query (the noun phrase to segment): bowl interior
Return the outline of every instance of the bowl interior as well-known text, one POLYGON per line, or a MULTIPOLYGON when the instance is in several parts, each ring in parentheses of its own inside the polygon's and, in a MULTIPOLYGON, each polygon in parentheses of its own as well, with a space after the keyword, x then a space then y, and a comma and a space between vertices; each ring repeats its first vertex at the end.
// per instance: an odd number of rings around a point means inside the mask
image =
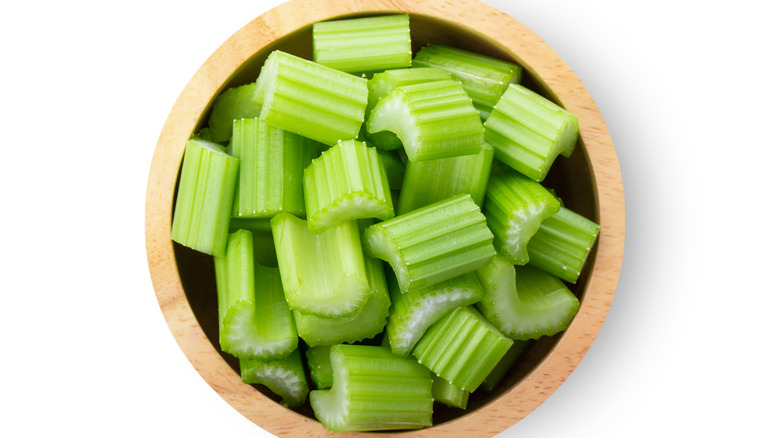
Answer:
MULTIPOLYGON (((521 84, 556 102, 561 103, 538 78, 534 76, 532 67, 477 32, 456 23, 429 16, 410 14, 413 53, 427 43, 444 44, 480 53, 520 64, 524 69, 521 84)), ((216 351, 221 351, 219 345, 216 290, 212 257, 175 244, 174 249, 176 261, 187 300, 199 324, 216 351)), ((581 138, 571 158, 558 157, 543 184, 553 189, 567 207, 593 220, 598 222, 598 202, 592 169, 581 138)), ((532 342, 499 386, 491 394, 479 389, 470 395, 467 411, 435 405, 434 424, 441 424, 478 409, 512 388, 534 369, 554 349, 561 334, 532 342)), ((279 49, 311 60, 311 26, 306 26, 279 39, 269 46, 261 49, 245 62, 212 97, 212 103, 221 90, 255 81, 266 58, 273 50, 279 49)), ((598 245, 595 246, 578 283, 569 287, 582 302, 598 245)), ((229 354, 221 353, 225 361, 239 374, 238 360, 229 354)), ((197 132, 208 120, 208 109, 192 127, 192 133, 197 132)), ((280 399, 261 385, 255 385, 256 390, 275 401, 280 399)), ((314 419, 312 410, 306 405, 296 411, 314 419)), ((353 17, 375 15, 367 13, 351 15, 353 17)))

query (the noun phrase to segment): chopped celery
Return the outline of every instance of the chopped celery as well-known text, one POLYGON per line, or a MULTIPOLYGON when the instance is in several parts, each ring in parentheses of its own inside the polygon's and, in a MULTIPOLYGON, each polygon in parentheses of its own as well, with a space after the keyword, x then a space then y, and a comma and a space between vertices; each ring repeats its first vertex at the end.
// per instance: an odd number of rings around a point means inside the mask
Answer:
POLYGON ((399 199, 398 214, 402 214, 440 200, 462 194, 469 194, 477 205, 482 206, 493 159, 493 149, 489 144, 485 143, 482 150, 476 154, 422 161, 409 162, 406 169, 399 199))
POLYGON ((391 191, 394 190, 401 190, 405 173, 405 165, 399 154, 395 151, 377 149, 377 153, 385 169, 388 180, 388 185, 391 191))
POLYGON ((305 206, 303 188, 303 171, 318 154, 318 145, 314 141, 266 124, 256 118, 235 120, 234 124, 232 145, 233 155, 241 161, 232 213, 233 218, 270 218, 282 211, 301 216, 305 215, 305 206))
POLYGON ((227 154, 219 144, 194 138, 187 142, 175 204, 171 234, 171 240, 200 252, 217 256, 224 255, 229 228, 230 215, 239 163, 238 159, 227 154))
POLYGON ((483 209, 488 224, 495 237, 495 243, 496 249, 515 265, 522 265, 528 262, 529 258, 526 246, 529 240, 538 229, 542 221, 556 213, 560 207, 559 201, 546 189, 538 183, 519 173, 511 171, 491 175, 487 188, 483 209))
POLYGON ((401 86, 392 90, 380 100, 371 112, 366 125, 369 135, 382 131, 391 131, 401 139, 405 151, 410 161, 426 160, 479 153, 484 141, 484 130, 478 113, 460 83, 452 79, 401 86))
POLYGON ((310 401, 316 417, 328 429, 335 432, 346 432, 409 429, 414 429, 432 425, 433 398, 432 393, 432 380, 430 371, 411 358, 402 358, 395 355, 388 348, 379 346, 341 345, 331 347, 331 363, 334 375, 332 388, 328 390, 315 390, 310 392, 310 401))
POLYGON ((465 391, 453 384, 448 382, 442 378, 432 374, 433 381, 432 394, 435 402, 441 403, 445 405, 462 409, 466 409, 470 392, 465 391))
POLYGON ((471 98, 482 119, 486 119, 495 105, 510 83, 519 83, 523 72, 519 65, 483 55, 451 47, 434 44, 428 44, 417 53, 412 62, 413 67, 436 67, 446 70, 462 83, 465 90, 471 98))
POLYGON ((512 345, 512 340, 506 337, 494 327, 478 312, 470 307, 460 307, 451 311, 429 328, 414 348, 413 353, 420 363, 448 382, 468 392, 473 392, 496 365, 512 345))
POLYGON ((233 130, 233 123, 235 119, 254 118, 260 115, 262 106, 253 100, 256 89, 256 83, 251 83, 245 85, 229 88, 221 93, 216 99, 212 107, 212 110, 208 120, 208 133, 210 141, 219 142, 228 142, 231 138, 233 130))
POLYGON ((409 19, 407 14, 338 20, 314 23, 312 31, 313 51, 313 60, 319 63, 349 73, 365 73, 388 69, 410 67, 412 58, 409 19))
POLYGON ((312 232, 320 233, 336 225, 357 219, 368 218, 388 219, 395 216, 384 166, 380 161, 375 148, 367 147, 364 142, 350 140, 339 142, 316 159, 305 169, 303 181, 308 227, 312 232))
POLYGON ((320 234, 311 233, 305 221, 287 213, 281 213, 271 220, 272 230, 282 282, 286 298, 291 309, 324 317, 343 318, 354 316, 366 302, 369 294, 368 282, 357 222, 350 222, 335 226, 320 234))
POLYGON ((276 394, 282 397, 282 405, 291 408, 298 407, 304 403, 309 390, 306 374, 304 369, 300 351, 296 349, 284 358, 270 361, 263 361, 246 358, 239 358, 241 376, 244 383, 253 384, 261 384, 267 387, 276 394))
POLYGON ((394 353, 400 356, 408 356, 417 342, 423 335, 427 329, 448 312, 455 308, 476 303, 483 297, 484 292, 483 287, 474 273, 469 273, 422 289, 406 293, 401 293, 397 282, 393 275, 388 275, 388 286, 392 303, 386 329, 389 345, 394 353))
POLYGON ((511 368, 525 350, 529 343, 528 341, 514 341, 511 347, 481 384, 480 387, 489 392, 494 390, 511 368))
POLYGON ((311 379, 317 389, 323 390, 331 388, 333 384, 333 370, 330 361, 330 353, 331 345, 326 346, 317 346, 308 348, 305 354, 306 356, 311 379))
POLYGON ((367 228, 363 236, 364 247, 368 255, 387 261, 394 269, 401 291, 405 293, 410 291, 420 289, 468 273, 488 263, 495 254, 493 243, 493 237, 479 208, 468 195, 462 195, 438 202, 383 222, 375 224, 367 228))
POLYGON ((277 50, 269 55, 257 80, 257 87, 254 101, 262 103, 261 119, 268 124, 332 146, 339 140, 356 139, 364 119, 368 93, 366 79, 324 66, 284 52, 277 50))
POLYGON ((570 156, 576 144, 580 132, 577 117, 541 96, 517 84, 511 84, 502 96, 485 122, 485 139, 496 148, 496 158, 523 174, 536 181, 543 181, 557 155, 570 156))

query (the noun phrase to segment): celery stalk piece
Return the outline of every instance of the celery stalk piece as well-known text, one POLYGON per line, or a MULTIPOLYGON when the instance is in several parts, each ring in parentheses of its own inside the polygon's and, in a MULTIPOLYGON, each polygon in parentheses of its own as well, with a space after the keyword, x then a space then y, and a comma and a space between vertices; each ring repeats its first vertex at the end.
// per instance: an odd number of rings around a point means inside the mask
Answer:
POLYGON ((224 256, 229 228, 230 215, 239 163, 238 159, 227 154, 219 144, 199 139, 192 139, 187 142, 176 199, 171 232, 171 240, 200 252, 217 256, 224 256))
POLYGON ((366 127, 369 135, 382 131, 391 131, 398 136, 410 161, 426 160, 479 153, 484 141, 484 130, 479 115, 460 83, 453 80, 443 80, 402 86, 394 89, 381 98, 370 114, 366 127))
POLYGON ((485 129, 485 139, 496 148, 496 158, 532 179, 540 182, 545 178, 555 159, 559 154, 569 158, 579 137, 579 124, 576 116, 537 94, 519 85, 511 84, 496 105, 490 116, 484 123, 485 129))
POLYGON ((286 212, 300 216, 305 216, 305 206, 303 188, 303 171, 318 154, 318 145, 314 141, 266 124, 257 118, 234 120, 232 147, 234 156, 240 160, 239 172, 232 216, 238 218, 270 218, 281 212, 286 212))
POLYGON ((383 166, 384 166, 388 181, 388 185, 391 191, 394 190, 401 190, 405 173, 405 165, 397 152, 389 150, 385 150, 377 149, 377 153, 383 166))
POLYGON ((416 429, 432 425, 433 398, 431 390, 432 380, 430 372, 411 358, 402 358, 395 355, 385 346, 341 345, 331 347, 330 359, 333 370, 333 387, 329 390, 315 390, 310 392, 310 401, 316 417, 328 429, 335 432, 348 432, 405 429, 416 429))
POLYGON ((450 383, 432 373, 433 382, 432 393, 435 402, 441 403, 445 405, 462 409, 466 409, 469 396, 469 392, 463 390, 455 385, 450 383))
POLYGON ((492 175, 488 183, 483 209, 488 224, 495 237, 495 248, 512 263, 518 265, 526 264, 529 259, 527 248, 527 243, 538 229, 543 220, 547 219, 558 211, 560 207, 560 203, 548 190, 538 183, 517 172, 512 171, 492 175))
POLYGON ((461 276, 421 289, 407 293, 401 293, 397 282, 393 275, 388 275, 388 286, 392 303, 386 329, 389 345, 395 354, 404 357, 410 354, 415 345, 429 327, 446 314, 455 308, 476 303, 483 297, 484 293, 483 287, 474 273, 468 273, 461 276))
POLYGON ((312 29, 313 61, 345 72, 358 74, 390 69, 410 67, 412 56, 409 18, 407 14, 348 19, 314 23, 312 29))
POLYGON ((510 83, 519 83, 522 75, 522 70, 519 65, 494 58, 455 48, 441 45, 429 44, 422 48, 415 56, 412 62, 412 67, 437 67, 445 70, 462 83, 465 90, 471 98, 482 119, 486 119, 510 83))
POLYGON ((539 229, 528 243, 529 264, 557 276, 562 279, 571 283, 576 283, 600 230, 600 226, 594 222, 562 206, 556 214, 542 222, 539 229))
POLYGON ((291 353, 298 346, 298 336, 292 314, 286 302, 278 269, 260 266, 254 263, 252 232, 240 230, 230 235, 226 257, 215 257, 215 268, 218 278, 218 304, 220 323, 220 343, 222 350, 235 356, 264 360, 280 359, 291 353))
POLYGON ((514 341, 511 347, 481 384, 479 387, 489 392, 494 390, 509 371, 529 344, 529 341, 514 341))
POLYGON ((317 389, 321 390, 330 389, 333 384, 333 369, 330 360, 330 353, 331 345, 326 346, 318 346, 307 349, 305 354, 310 372, 311 379, 317 389))
POLYGON ((305 203, 309 229, 313 232, 320 233, 336 225, 358 219, 369 218, 389 219, 394 216, 394 211, 385 169, 378 156, 376 149, 368 147, 364 142, 350 141, 341 141, 314 160, 304 171, 303 179, 305 203))
POLYGON ((282 213, 271 219, 272 231, 285 296, 291 309, 324 317, 343 318, 354 316, 366 302, 369 294, 369 286, 357 222, 350 222, 338 225, 320 234, 310 232, 305 221, 287 213, 282 213))
POLYGON ((253 101, 256 90, 256 83, 251 83, 245 85, 229 88, 221 93, 215 100, 208 121, 208 125, 210 140, 216 142, 228 142, 231 138, 233 130, 233 121, 237 119, 250 118, 254 118, 260 115, 262 106, 253 101))
POLYGON ((370 291, 366 302, 353 317, 345 318, 327 318, 295 311, 294 314, 299 336, 310 346, 328 346, 341 343, 352 343, 373 337, 382 332, 385 327, 391 304, 386 281, 383 264, 380 260, 365 257, 365 266, 370 291))
POLYGON ((451 311, 429 328, 414 348, 413 353, 420 363, 445 380, 468 392, 473 392, 492 370, 512 345, 512 340, 506 337, 488 322, 481 314, 471 307, 460 307, 451 311))
POLYGON ((402 292, 406 293, 410 291, 420 289, 467 273, 487 264, 496 253, 493 244, 493 236, 488 227, 484 216, 469 195, 462 195, 441 201, 368 227, 363 234, 364 248, 368 255, 387 261, 392 266, 402 292))
POLYGON ((494 154, 492 146, 485 143, 481 151, 476 154, 431 160, 408 162, 399 199, 398 214, 402 214, 449 197, 462 194, 470 194, 477 206, 482 206, 490 174, 494 154))
POLYGON ((267 387, 276 394, 282 397, 281 404, 286 407, 293 408, 300 406, 305 402, 309 389, 306 374, 304 369, 300 351, 296 349, 284 358, 270 361, 262 361, 243 357, 239 358, 240 371, 243 382, 250 384, 261 384, 267 387))
POLYGON ((367 80, 281 51, 277 50, 269 55, 262 68, 257 81, 257 87, 254 101, 262 104, 261 119, 268 124, 332 146, 339 140, 356 139, 364 119, 368 93, 367 80))

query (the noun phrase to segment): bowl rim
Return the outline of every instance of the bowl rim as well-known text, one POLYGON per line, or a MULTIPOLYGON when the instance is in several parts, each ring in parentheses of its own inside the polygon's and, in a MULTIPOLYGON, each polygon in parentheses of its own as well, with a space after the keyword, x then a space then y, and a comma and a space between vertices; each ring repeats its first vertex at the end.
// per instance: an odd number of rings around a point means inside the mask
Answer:
POLYGON ((163 315, 180 348, 202 378, 229 404, 248 419, 274 435, 328 436, 333 435, 315 420, 283 407, 244 382, 213 346, 200 326, 187 300, 179 275, 170 233, 174 191, 185 144, 214 96, 246 61, 278 39, 316 22, 352 14, 407 13, 424 16, 467 27, 509 54, 540 81, 543 88, 579 118, 581 143, 590 161, 596 198, 596 214, 601 228, 591 272, 578 313, 553 350, 525 377, 506 392, 474 411, 430 428, 391 434, 409 436, 446 436, 465 433, 469 436, 492 436, 515 424, 544 402, 570 375, 588 351, 605 320, 616 290, 623 257, 625 225, 625 211, 622 179, 616 153, 604 121, 592 98, 572 70, 549 45, 519 21, 496 8, 476 0, 453 2, 433 2, 409 0, 290 0, 258 16, 235 33, 210 56, 189 81, 174 105, 164 125, 153 155, 147 186, 145 210, 146 249, 152 283, 163 315))

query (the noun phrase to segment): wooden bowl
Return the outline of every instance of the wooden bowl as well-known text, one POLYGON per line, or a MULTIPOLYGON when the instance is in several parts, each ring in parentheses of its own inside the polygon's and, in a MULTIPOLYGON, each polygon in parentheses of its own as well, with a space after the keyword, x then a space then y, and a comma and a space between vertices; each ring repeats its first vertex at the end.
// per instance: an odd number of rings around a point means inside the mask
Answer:
POLYGON ((581 308, 566 332, 532 343, 498 388, 491 395, 478 390, 470 398, 467 411, 436 408, 433 428, 400 433, 407 436, 493 436, 522 419, 551 395, 573 371, 592 344, 608 312, 618 280, 624 245, 624 207, 622 181, 616 154, 604 122, 589 93, 563 60, 534 33, 510 16, 477 0, 438 2, 419 0, 293 0, 269 11, 247 24, 229 39, 199 69, 179 97, 164 126, 154 154, 148 182, 146 206, 146 244, 151 276, 163 315, 185 355, 210 386, 244 416, 274 435, 315 436, 333 435, 315 420, 309 407, 296 412, 278 405, 278 398, 263 387, 241 383, 237 360, 219 350, 215 283, 212 259, 171 242, 170 238, 171 221, 178 175, 186 140, 204 124, 212 101, 225 88, 254 81, 264 60, 272 50, 281 49, 306 58, 311 58, 311 24, 322 20, 401 12, 410 14, 414 50, 429 42, 446 44, 520 63, 524 69, 523 83, 579 116, 580 142, 571 158, 558 157, 544 184, 554 188, 567 207, 601 224, 601 232, 585 270, 572 290, 581 300, 581 308))

